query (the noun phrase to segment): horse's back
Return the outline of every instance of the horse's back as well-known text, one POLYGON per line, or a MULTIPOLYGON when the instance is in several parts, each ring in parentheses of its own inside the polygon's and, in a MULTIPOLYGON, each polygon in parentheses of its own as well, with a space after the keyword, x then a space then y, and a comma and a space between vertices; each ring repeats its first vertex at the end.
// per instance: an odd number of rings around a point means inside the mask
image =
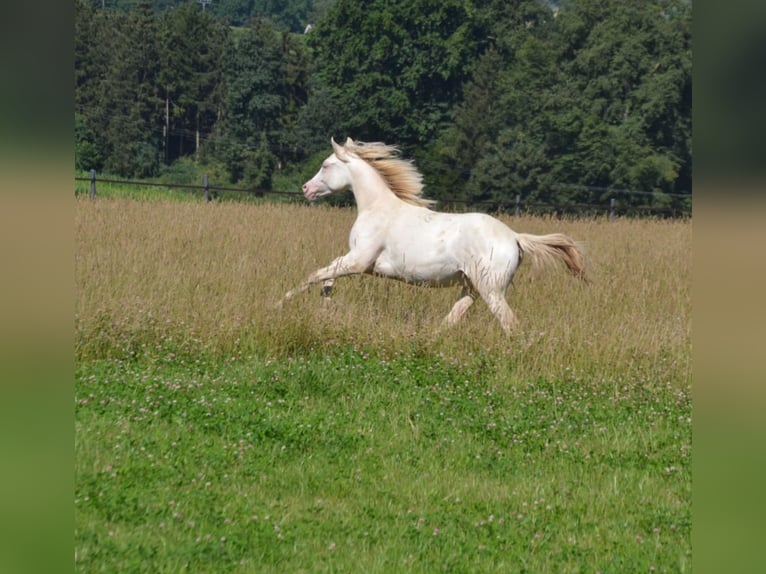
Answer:
POLYGON ((376 265, 376 271, 386 275, 404 275, 410 280, 425 281, 428 275, 433 281, 440 274, 449 283, 462 273, 474 275, 479 269, 497 274, 505 275, 510 268, 515 269, 518 264, 519 254, 515 232, 499 220, 488 215, 479 213, 455 214, 434 212, 426 209, 405 209, 391 222, 383 250, 376 265))
POLYGON ((465 228, 469 228, 473 231, 487 237, 488 239, 501 241, 506 240, 515 240, 515 232, 503 222, 496 218, 484 213, 466 213, 464 214, 454 214, 463 224, 465 228))

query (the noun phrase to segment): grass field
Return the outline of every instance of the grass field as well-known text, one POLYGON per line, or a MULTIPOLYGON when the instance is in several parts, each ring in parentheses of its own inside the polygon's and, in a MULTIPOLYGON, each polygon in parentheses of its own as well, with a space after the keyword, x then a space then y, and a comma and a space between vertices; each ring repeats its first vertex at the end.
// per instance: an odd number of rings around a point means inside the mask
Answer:
POLYGON ((690 221, 505 219, 516 230, 534 233, 564 231, 586 244, 591 284, 580 284, 560 270, 541 270, 524 263, 507 298, 522 323, 508 339, 480 301, 457 329, 440 333, 436 329, 458 295, 455 289, 426 289, 370 277, 340 279, 332 307, 321 306, 316 289, 276 312, 271 305, 310 272, 344 251, 354 211, 296 205, 213 204, 81 199, 76 204, 76 432, 75 553, 78 572, 685 572, 691 563, 691 225, 690 221))

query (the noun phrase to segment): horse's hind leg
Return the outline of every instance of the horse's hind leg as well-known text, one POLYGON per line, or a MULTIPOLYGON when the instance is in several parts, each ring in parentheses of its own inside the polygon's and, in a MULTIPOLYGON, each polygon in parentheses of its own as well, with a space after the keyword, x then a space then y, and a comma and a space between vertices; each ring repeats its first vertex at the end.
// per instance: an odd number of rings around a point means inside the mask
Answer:
POLYGON ((460 321, 470 306, 474 303, 475 295, 472 289, 466 286, 462 290, 459 298, 442 322, 442 327, 452 327, 460 321))
POLYGON ((503 291, 493 289, 478 287, 479 292, 482 298, 488 306, 492 313, 500 323, 503 330, 506 334, 510 334, 511 331, 518 323, 515 315, 508 305, 504 295, 503 291))

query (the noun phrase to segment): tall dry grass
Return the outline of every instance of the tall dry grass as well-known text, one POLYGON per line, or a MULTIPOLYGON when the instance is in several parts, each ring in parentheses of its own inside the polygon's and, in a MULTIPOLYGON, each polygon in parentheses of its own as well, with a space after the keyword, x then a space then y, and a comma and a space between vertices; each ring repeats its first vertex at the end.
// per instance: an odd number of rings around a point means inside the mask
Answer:
POLYGON ((312 271, 346 250, 348 232, 355 216, 354 210, 288 205, 199 204, 80 199, 76 207, 76 353, 81 360, 103 356, 166 355, 212 353, 226 357, 254 354, 275 356, 337 349, 351 345, 384 353, 415 352, 450 357, 457 361, 496 360, 507 366, 508 373, 521 377, 603 377, 612 380, 641 377, 651 381, 687 382, 690 375, 690 330, 691 222, 642 220, 563 220, 535 217, 503 218, 515 230, 541 234, 559 230, 585 243, 590 284, 583 284, 560 269, 536 269, 525 261, 508 292, 508 302, 521 321, 520 329, 508 339, 480 300, 457 328, 439 334, 437 327, 456 299, 459 289, 428 289, 374 277, 348 277, 337 282, 332 307, 321 306, 318 289, 312 290, 277 311, 271 305, 312 271))

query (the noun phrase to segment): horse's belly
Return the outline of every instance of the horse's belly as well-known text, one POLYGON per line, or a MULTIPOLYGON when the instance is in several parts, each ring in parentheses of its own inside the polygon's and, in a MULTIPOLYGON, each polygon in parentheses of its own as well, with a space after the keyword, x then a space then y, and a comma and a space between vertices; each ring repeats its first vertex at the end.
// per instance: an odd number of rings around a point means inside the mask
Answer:
POLYGON ((389 256, 382 255, 374 264, 373 273, 417 284, 433 286, 447 286, 459 283, 462 279, 462 272, 454 265, 449 262, 420 262, 415 260, 407 261, 405 257, 393 261, 389 256))

